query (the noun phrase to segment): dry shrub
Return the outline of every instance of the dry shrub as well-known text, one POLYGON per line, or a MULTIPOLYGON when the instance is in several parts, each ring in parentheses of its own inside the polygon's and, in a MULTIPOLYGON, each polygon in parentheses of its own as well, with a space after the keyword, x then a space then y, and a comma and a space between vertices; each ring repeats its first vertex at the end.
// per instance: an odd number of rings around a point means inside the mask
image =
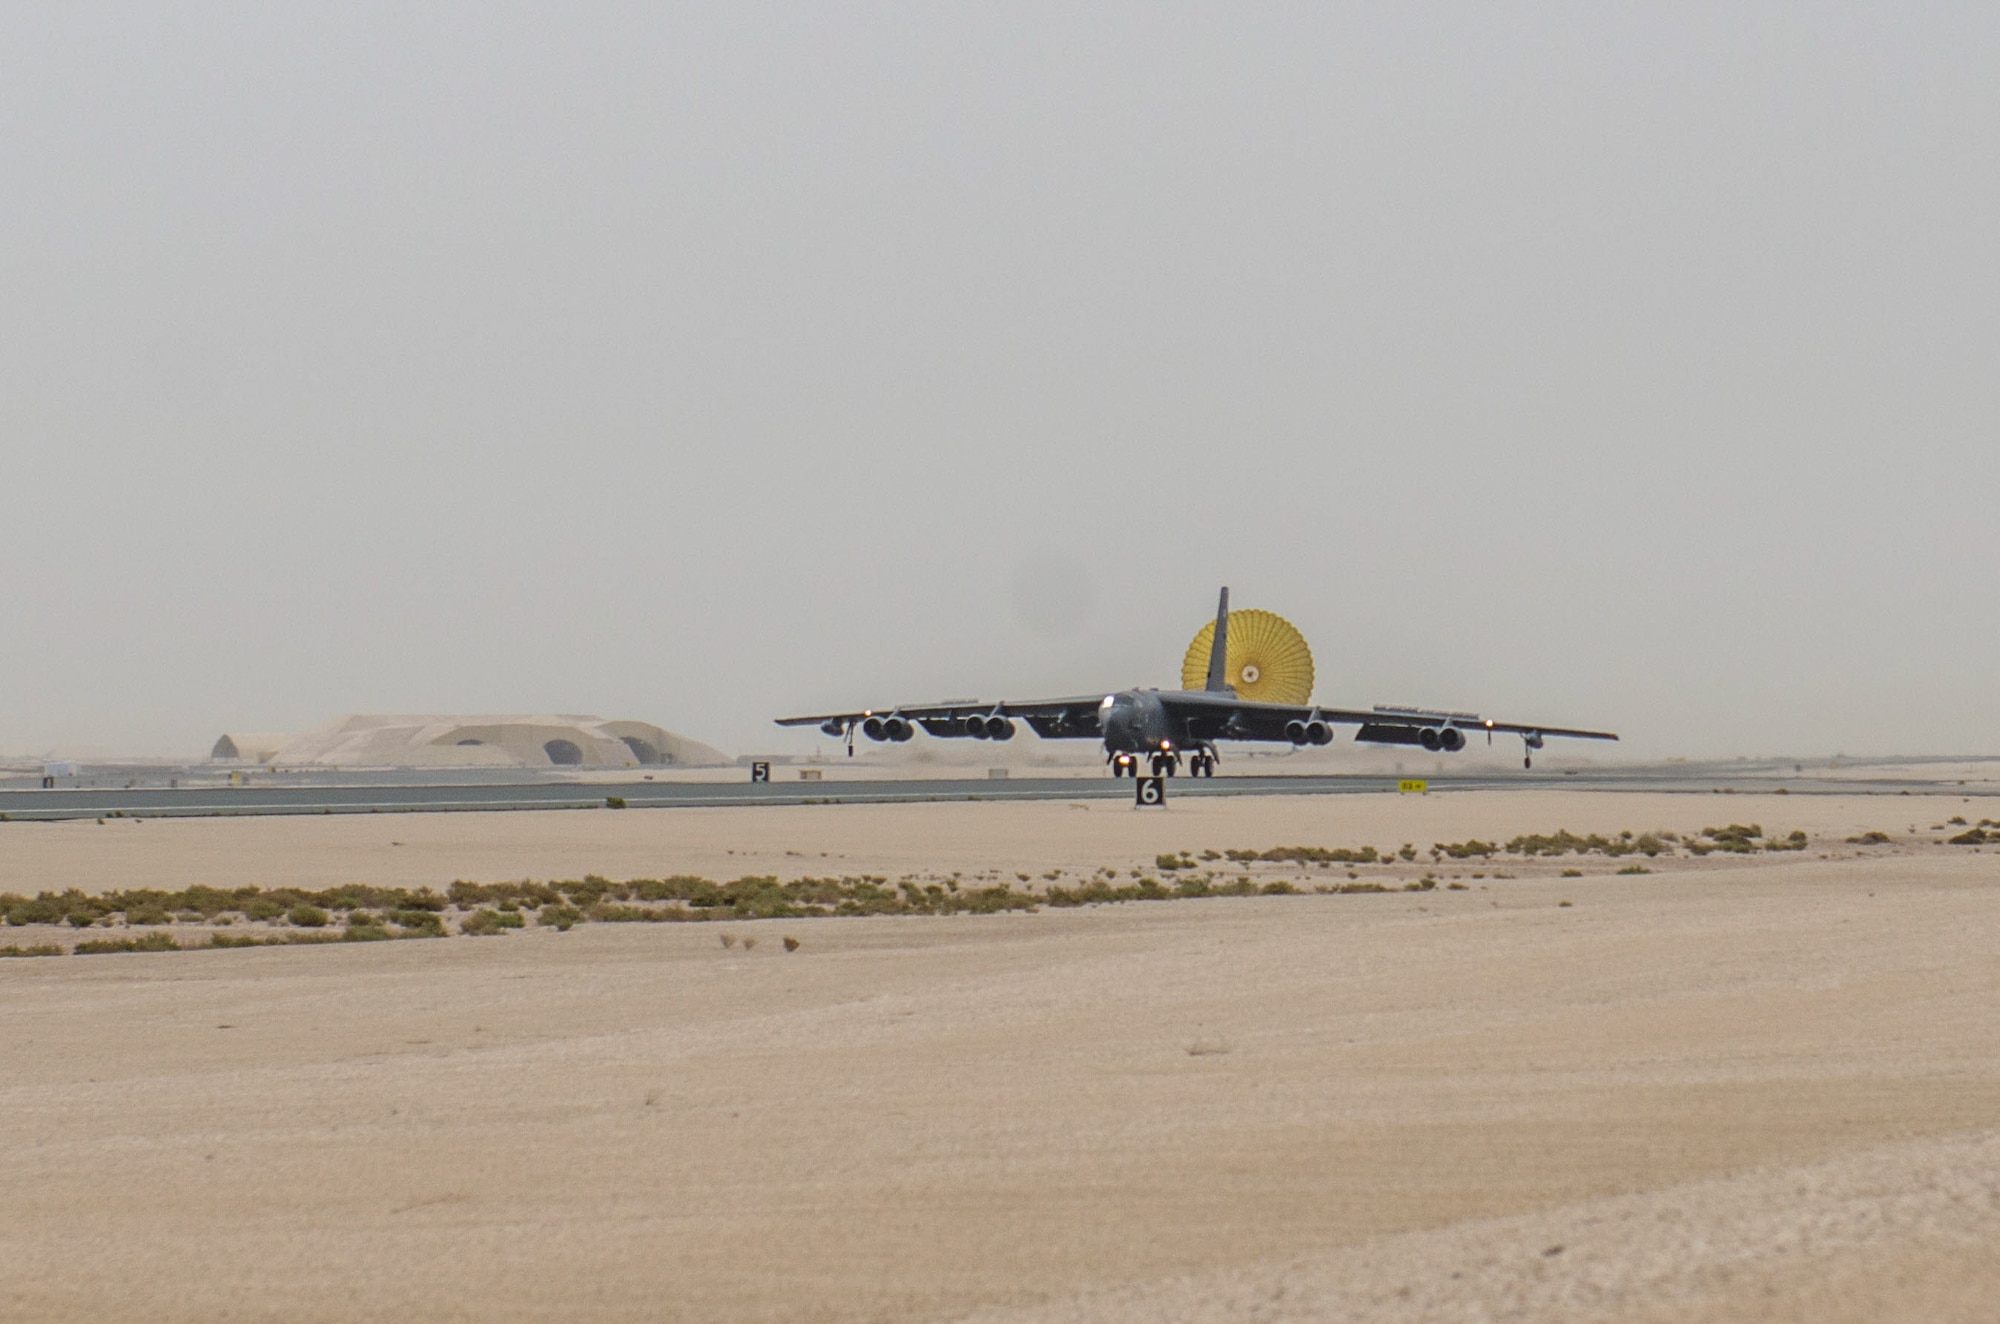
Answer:
POLYGON ((99 954, 176 951, 181 950, 179 943, 169 934, 155 931, 138 938, 87 940, 77 943, 74 954, 99 954))

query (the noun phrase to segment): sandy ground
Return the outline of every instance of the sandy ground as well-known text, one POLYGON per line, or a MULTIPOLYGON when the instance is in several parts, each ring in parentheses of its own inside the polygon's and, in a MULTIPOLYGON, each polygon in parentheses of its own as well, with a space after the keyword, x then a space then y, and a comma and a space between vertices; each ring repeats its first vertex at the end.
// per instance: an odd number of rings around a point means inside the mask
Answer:
POLYGON ((0 1319, 1264 1320, 1990 1320, 2000 1278, 2000 856, 1921 844, 1958 800, 1531 795, 1189 801, 1160 816, 1055 803, 6 826, 0 888, 204 880, 429 882, 448 877, 726 870, 735 850, 773 870, 795 849, 881 870, 1124 860, 1159 850, 1302 842, 1334 845, 1750 821, 1815 833, 1815 851, 1625 877, 1486 879, 1464 891, 1183 901, 1027 915, 528 930, 493 939, 0 961, 0 1319), (1887 857, 1818 859, 1821 834, 1918 827, 1887 857))
POLYGON ((573 878, 592 872, 616 879, 691 873, 722 880, 746 875, 877 874, 888 877, 1092 871, 1151 863, 1160 852, 1296 845, 1395 848, 1475 837, 1501 841, 1523 832, 1699 831, 1703 826, 1755 822, 1770 831, 1807 830, 1819 851, 1841 850, 1841 839, 1870 828, 1929 841, 1950 817, 2000 817, 2000 798, 1949 794, 1906 796, 1719 795, 1535 791, 1399 795, 1387 793, 1177 799, 1165 809, 1138 810, 1123 802, 946 802, 924 805, 837 805, 244 818, 120 819, 0 824, 0 892, 106 888, 271 885, 329 887, 343 882, 442 887, 453 881, 573 878))

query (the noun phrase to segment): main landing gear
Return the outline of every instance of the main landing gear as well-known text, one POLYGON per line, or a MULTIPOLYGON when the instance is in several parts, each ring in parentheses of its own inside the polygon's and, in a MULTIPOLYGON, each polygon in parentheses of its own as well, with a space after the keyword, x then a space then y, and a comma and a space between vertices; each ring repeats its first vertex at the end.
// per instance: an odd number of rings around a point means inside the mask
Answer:
MULTIPOLYGON (((1146 756, 1147 776, 1177 776, 1181 769, 1181 754, 1177 751, 1157 751, 1146 756)), ((1191 753, 1188 760, 1189 776, 1213 778, 1219 761, 1216 754, 1207 750, 1198 750, 1191 753)), ((1139 777, 1140 755, 1120 752, 1109 759, 1113 778, 1139 777)))

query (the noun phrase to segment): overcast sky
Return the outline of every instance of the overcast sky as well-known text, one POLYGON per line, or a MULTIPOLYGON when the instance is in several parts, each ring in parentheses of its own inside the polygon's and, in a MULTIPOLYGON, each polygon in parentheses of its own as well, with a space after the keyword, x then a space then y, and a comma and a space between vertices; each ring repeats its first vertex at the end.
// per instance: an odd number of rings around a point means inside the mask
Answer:
POLYGON ((1180 655, 1221 585, 1298 623, 1315 648, 1321 701, 1426 703, 1625 731, 1628 755, 2000 751, 2000 7, 1989 5, 1134 5, 358 4, 6 5, 0 17, 0 752, 84 747, 198 756, 222 729, 297 730, 343 711, 575 711, 649 719, 735 751, 811 747, 768 719, 823 706, 1177 683, 1180 655))

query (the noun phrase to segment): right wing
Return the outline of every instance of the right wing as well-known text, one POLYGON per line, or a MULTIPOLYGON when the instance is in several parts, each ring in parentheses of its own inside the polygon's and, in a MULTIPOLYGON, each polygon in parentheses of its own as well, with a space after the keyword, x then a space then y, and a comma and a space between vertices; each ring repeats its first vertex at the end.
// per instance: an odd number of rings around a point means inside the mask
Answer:
POLYGON ((1482 732, 1518 734, 1536 748, 1544 736, 1617 741, 1616 733, 1485 719, 1477 714, 1391 706, 1362 710, 1310 704, 1293 705, 1244 700, 1198 691, 1160 691, 1160 697, 1181 736, 1193 740, 1287 741, 1291 725, 1315 722, 1358 727, 1356 741, 1386 744, 1418 744, 1425 730, 1441 732, 1450 727, 1465 736, 1482 732))

